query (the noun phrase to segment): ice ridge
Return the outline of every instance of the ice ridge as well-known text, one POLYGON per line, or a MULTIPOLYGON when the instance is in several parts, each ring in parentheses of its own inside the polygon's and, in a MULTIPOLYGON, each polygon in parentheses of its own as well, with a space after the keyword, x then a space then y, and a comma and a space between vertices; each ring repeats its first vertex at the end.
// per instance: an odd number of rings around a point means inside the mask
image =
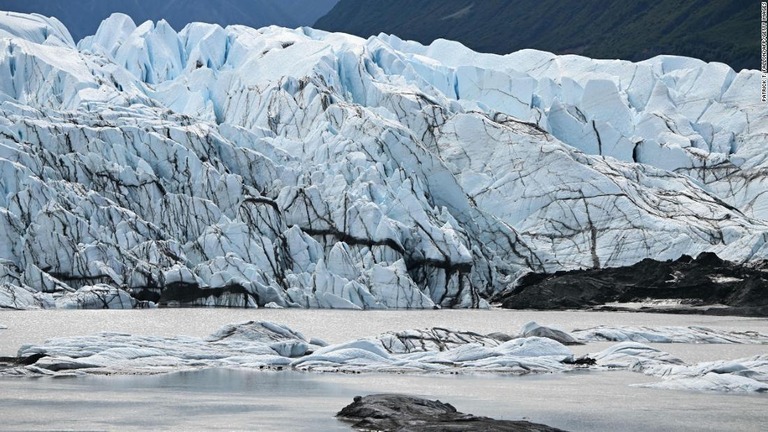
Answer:
POLYGON ((58 21, 33 15, 0 13, 0 306, 7 308, 64 307, 129 307, 171 304, 255 307, 394 308, 484 307, 526 272, 628 265, 649 257, 666 260, 707 251, 740 263, 768 256, 768 201, 764 144, 768 133, 768 105, 758 102, 759 73, 681 57, 659 57, 639 63, 597 60, 526 50, 503 56, 475 53, 457 43, 440 40, 426 46, 385 35, 365 39, 310 29, 253 28, 193 23, 178 32, 163 21, 137 24, 120 13, 106 19, 96 33, 76 45, 58 21))

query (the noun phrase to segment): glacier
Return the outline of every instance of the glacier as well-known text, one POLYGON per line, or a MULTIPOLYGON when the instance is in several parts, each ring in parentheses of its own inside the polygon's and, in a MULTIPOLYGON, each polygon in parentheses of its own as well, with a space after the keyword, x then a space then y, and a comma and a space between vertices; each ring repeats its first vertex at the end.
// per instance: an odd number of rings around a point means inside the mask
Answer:
POLYGON ((0 11, 0 308, 126 308, 174 305, 372 309, 397 308, 484 307, 525 273, 628 265, 649 257, 662 260, 709 252, 742 264, 768 257, 768 162, 764 148, 768 132, 768 105, 759 102, 759 73, 689 58, 662 56, 638 63, 592 59, 525 50, 503 56, 476 53, 455 42, 439 40, 427 46, 383 34, 369 39, 305 28, 221 26, 194 22, 177 32, 164 21, 136 24, 126 15, 114 14, 93 34, 76 43, 57 19, 0 11))

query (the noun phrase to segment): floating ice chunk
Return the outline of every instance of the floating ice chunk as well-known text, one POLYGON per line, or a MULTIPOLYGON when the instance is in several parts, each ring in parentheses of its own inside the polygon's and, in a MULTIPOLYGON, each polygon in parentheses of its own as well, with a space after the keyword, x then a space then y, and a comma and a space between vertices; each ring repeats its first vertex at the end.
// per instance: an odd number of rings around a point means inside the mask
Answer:
MULTIPOLYGON (((27 345, 20 348, 18 355, 23 358, 35 355, 41 357, 32 365, 22 368, 30 373, 36 373, 40 370, 51 372, 66 370, 82 370, 86 372, 137 373, 154 373, 208 367, 285 367, 291 363, 291 358, 304 355, 310 345, 300 334, 282 325, 266 322, 247 322, 240 324, 225 326, 207 339, 181 336, 171 337, 137 336, 119 333, 101 333, 96 335, 53 339, 40 346, 27 345)), ((17 370, 8 373, 25 373, 17 370)))
POLYGON ((730 392, 768 392, 768 355, 759 355, 754 357, 734 360, 723 360, 711 362, 705 362, 692 365, 666 365, 651 369, 646 372, 663 378, 662 382, 643 385, 648 387, 687 390, 730 392))
POLYGON ((438 329, 420 331, 410 330, 330 345, 316 339, 307 340, 299 333, 276 323, 251 321, 243 323, 224 326, 206 339, 182 336, 170 337, 138 336, 121 333, 101 333, 96 335, 52 339, 41 345, 27 345, 20 348, 17 355, 33 364, 3 370, 2 374, 21 375, 79 373, 156 373, 205 367, 280 368, 289 367, 302 370, 359 372, 364 371, 400 371, 445 372, 492 371, 506 373, 557 372, 572 368, 563 361, 573 358, 570 350, 555 341, 541 338, 523 338, 501 343, 496 339, 472 333, 438 329))
POLYGON ((768 383, 758 381, 750 378, 734 375, 726 375, 714 373, 708 373, 699 377, 672 379, 667 379, 659 382, 640 384, 634 384, 634 386, 641 387, 664 389, 672 390, 703 391, 749 393, 755 392, 760 393, 768 392, 768 383))
POLYGON ((663 351, 643 344, 632 342, 622 342, 593 355, 596 360, 598 365, 610 368, 630 369, 634 371, 643 372, 654 371, 661 367, 668 365, 683 365, 684 361, 663 351))
POLYGON ((377 341, 362 340, 359 340, 341 344, 326 346, 303 358, 294 361, 293 366, 302 369, 311 369, 320 367, 325 368, 335 368, 347 366, 358 366, 362 368, 374 368, 379 365, 391 364, 392 360, 389 354, 377 341))
POLYGON ((283 357, 287 357, 291 358, 300 357, 304 355, 307 351, 309 347, 308 343, 301 341, 281 341, 269 345, 269 347, 275 351, 279 355, 283 357))
POLYGON ((542 326, 538 324, 534 321, 530 321, 522 326, 521 331, 521 335, 525 337, 530 337, 534 336, 552 339, 564 345, 571 345, 580 344, 581 342, 571 334, 561 330, 553 328, 542 326))
POLYGON ((505 342, 496 347, 495 351, 509 356, 520 357, 543 357, 552 356, 564 359, 572 356, 572 352, 566 347, 558 341, 549 338, 532 336, 528 337, 520 338, 505 342))
POLYGON ((267 342, 271 343, 276 341, 293 340, 307 342, 308 340, 300 333, 295 331, 284 325, 266 321, 249 321, 244 323, 226 325, 215 332, 206 339, 212 342, 225 340, 263 342, 267 342))
MULTIPOLYGON (((1 370, 4 375, 55 375, 93 373, 158 373, 207 367, 263 368, 353 372, 425 372, 450 373, 479 371, 512 374, 544 373, 568 371, 574 367, 573 353, 565 346, 552 339, 539 337, 518 338, 500 342, 499 338, 438 328, 387 333, 374 338, 359 339, 330 346, 317 339, 309 339, 282 324, 251 321, 224 326, 206 339, 185 336, 167 337, 143 336, 106 332, 95 335, 52 339, 41 345, 28 345, 20 347, 18 356, 32 364, 1 370)), ((644 386, 677 389, 717 391, 765 392, 768 381, 768 356, 763 355, 742 359, 710 362, 688 365, 673 356, 642 344, 623 342, 592 356, 600 367, 626 369, 662 378, 662 382, 644 386)))
POLYGON ((702 327, 693 326, 685 327, 673 327, 669 326, 659 327, 645 327, 623 326, 616 327, 606 326, 599 326, 594 328, 579 330, 574 330, 571 334, 583 342, 606 341, 612 341, 619 342, 628 341, 644 343, 701 343, 724 344, 730 343, 741 344, 768 344, 768 335, 755 332, 735 332, 723 331, 702 327))
POLYGON ((100 365, 88 362, 84 362, 66 358, 67 357, 45 357, 35 362, 35 368, 43 369, 54 372, 74 370, 94 368, 98 368, 100 365))
POLYGON ((492 347, 499 345, 501 342, 496 338, 471 332, 467 332, 435 327, 435 328, 420 330, 407 330, 396 332, 390 332, 382 334, 377 337, 387 351, 393 354, 403 354, 428 351, 442 351, 451 349, 468 344, 492 347))

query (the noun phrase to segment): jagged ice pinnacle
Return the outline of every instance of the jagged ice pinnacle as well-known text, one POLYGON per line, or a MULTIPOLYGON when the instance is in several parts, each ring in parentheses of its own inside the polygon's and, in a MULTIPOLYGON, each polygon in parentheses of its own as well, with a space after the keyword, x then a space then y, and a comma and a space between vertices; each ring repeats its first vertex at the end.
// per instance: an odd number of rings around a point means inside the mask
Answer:
POLYGON ((440 40, 426 46, 385 35, 365 39, 309 29, 226 27, 194 22, 177 33, 166 22, 135 24, 128 16, 116 14, 104 21, 96 33, 75 44, 64 26, 53 18, 1 12, 0 25, 0 307, 135 307, 138 301, 193 305, 352 308, 484 307, 525 272, 628 265, 648 257, 664 260, 709 251, 739 263, 768 256, 768 162, 764 148, 768 134, 768 105, 758 102, 759 71, 734 71, 725 65, 666 55, 638 63, 598 60, 526 50, 503 56, 476 53, 455 42, 440 40))

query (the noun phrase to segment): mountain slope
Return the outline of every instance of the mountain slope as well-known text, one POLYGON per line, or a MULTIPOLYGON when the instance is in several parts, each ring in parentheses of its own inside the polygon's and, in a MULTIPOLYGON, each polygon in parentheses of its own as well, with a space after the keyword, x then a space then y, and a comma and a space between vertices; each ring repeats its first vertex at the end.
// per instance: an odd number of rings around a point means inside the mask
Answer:
POLYGON ((398 0, 383 2, 368 0, 341 0, 330 12, 315 23, 316 28, 331 31, 339 31, 366 37, 382 32, 428 44, 439 38, 456 40, 477 51, 504 54, 527 48, 539 49, 561 54, 574 53, 597 58, 616 58, 639 61, 661 54, 680 55, 727 63, 736 70, 744 68, 759 69, 759 40, 755 36, 759 30, 759 2, 737 0, 715 1, 681 0, 666 1, 656 0, 623 1, 619 0, 587 0, 576 2, 560 0, 515 0, 511 1, 439 0, 412 1, 398 0))
POLYGON ((641 63, 605 61, 526 50, 507 56, 478 54, 455 42, 439 41, 427 46, 384 35, 369 40, 315 30, 191 24, 177 33, 165 22, 136 24, 126 15, 114 14, 76 47, 60 22, 38 16, 0 13, 0 304, 4 307, 131 307, 139 300, 171 304, 237 306, 372 308, 482 307, 526 273, 628 265, 646 258, 668 259, 709 251, 740 263, 768 256, 765 138, 768 131, 768 109, 753 89, 761 75, 681 57, 660 57, 641 63))
POLYGON ((293 28, 300 26, 309 26, 332 8, 338 0, 188 0, 165 0, 158 2, 135 0, 1 0, 0 10, 39 14, 55 17, 67 26, 75 41, 94 33, 102 21, 113 13, 126 13, 138 24, 148 20, 156 21, 163 19, 170 23, 173 28, 179 30, 189 23, 203 21, 221 25, 240 24, 256 28, 271 25, 278 25, 293 28))

